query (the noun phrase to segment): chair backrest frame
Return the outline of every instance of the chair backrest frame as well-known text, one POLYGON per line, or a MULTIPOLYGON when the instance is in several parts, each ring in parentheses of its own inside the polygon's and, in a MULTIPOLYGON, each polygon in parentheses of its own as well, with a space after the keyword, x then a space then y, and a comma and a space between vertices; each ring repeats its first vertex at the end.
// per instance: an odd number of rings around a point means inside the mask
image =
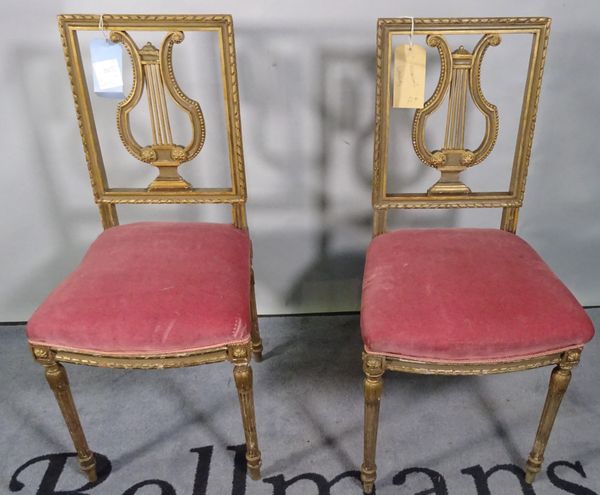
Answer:
MULTIPOLYGON (((232 17, 227 15, 88 15, 66 14, 57 17, 63 45, 64 54, 71 85, 80 132, 94 197, 105 229, 119 224, 116 208, 117 204, 229 204, 232 208, 232 222, 237 228, 247 229, 245 205, 247 196, 240 116, 236 58, 232 17), (222 188, 193 188, 183 180, 173 188, 156 188, 151 185, 147 188, 113 188, 109 186, 98 137, 78 39, 77 31, 99 31, 101 16, 103 25, 113 41, 122 42, 130 31, 161 31, 180 34, 189 31, 200 31, 217 32, 219 37, 222 82, 225 105, 231 186, 222 188)), ((204 139, 204 126, 201 109, 191 108, 198 104, 181 93, 178 104, 181 108, 188 107, 191 122, 197 135, 186 149, 192 148, 188 156, 183 147, 173 146, 176 151, 160 149, 159 153, 171 152, 172 160, 166 160, 167 174, 175 170, 179 164, 194 157, 201 147, 204 139)), ((124 145, 132 155, 141 157, 143 150, 137 149, 135 140, 127 139, 128 129, 124 133, 121 125, 128 116, 123 110, 132 96, 144 83, 135 69, 136 60, 132 59, 134 70, 134 82, 130 93, 117 107, 117 117, 119 132, 124 145)), ((180 91, 173 79, 174 87, 166 88, 176 93, 180 91)), ((131 57, 132 45, 123 43, 131 57)), ((152 162, 151 157, 144 155, 142 161, 152 162)), ((151 163, 160 168, 159 163, 151 163)))
MULTIPOLYGON (((376 91, 372 202, 374 210, 373 221, 373 236, 386 232, 387 212, 391 209, 503 208, 501 228, 512 233, 516 232, 519 210, 523 202, 527 172, 529 163, 551 19, 542 17, 531 18, 439 18, 414 18, 414 33, 438 39, 446 35, 462 35, 481 34, 489 47, 496 45, 503 34, 532 34, 532 42, 510 182, 509 191, 493 192, 472 192, 464 186, 461 190, 449 188, 425 193, 389 193, 387 187, 388 153, 391 98, 390 81, 392 66, 392 40, 395 35, 408 35, 411 31, 411 20, 404 18, 378 18, 376 62, 376 91)), ((481 50, 474 50, 473 58, 478 59, 471 84, 476 89, 472 94, 474 100, 481 95, 480 110, 486 114, 486 144, 479 158, 468 154, 469 166, 485 159, 494 143, 498 125, 494 105, 489 104, 482 95, 479 86, 479 65, 486 47, 481 50)), ((422 161, 431 166, 440 153, 427 156, 423 147, 421 110, 416 110, 412 138, 416 153, 422 161)), ((440 98, 439 86, 452 68, 445 65, 442 50, 438 47, 442 60, 438 87, 425 106, 440 98)), ((428 44, 435 46, 439 43, 435 41, 428 44)), ((455 55, 461 58, 462 52, 455 55)))

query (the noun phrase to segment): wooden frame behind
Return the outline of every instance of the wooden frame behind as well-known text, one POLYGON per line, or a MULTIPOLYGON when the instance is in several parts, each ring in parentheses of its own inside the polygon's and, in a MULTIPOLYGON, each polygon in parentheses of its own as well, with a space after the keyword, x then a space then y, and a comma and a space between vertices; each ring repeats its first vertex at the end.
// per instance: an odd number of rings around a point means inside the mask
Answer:
MULTIPOLYGON (((498 207, 503 208, 502 229, 512 232, 516 231, 519 209, 522 205, 529 162, 550 25, 550 18, 425 19, 415 18, 415 34, 434 36, 457 34, 529 34, 533 37, 531 55, 524 95, 509 191, 482 193, 432 195, 424 193, 400 194, 387 192, 387 177, 390 109, 391 105, 390 77, 392 52, 391 48, 392 36, 410 33, 411 23, 409 19, 382 18, 378 20, 376 63, 376 94, 373 180, 374 236, 385 232, 387 210, 392 209, 489 208, 498 207)), ((442 65, 442 77, 445 70, 442 65)), ((417 138, 413 132, 413 141, 417 138)))

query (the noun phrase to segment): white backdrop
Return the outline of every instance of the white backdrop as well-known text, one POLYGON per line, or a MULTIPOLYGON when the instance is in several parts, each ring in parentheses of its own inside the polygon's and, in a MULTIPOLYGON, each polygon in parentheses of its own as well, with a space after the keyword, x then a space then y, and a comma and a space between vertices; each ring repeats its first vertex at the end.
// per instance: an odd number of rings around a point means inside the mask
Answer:
MULTIPOLYGON (((86 247, 101 230, 88 180, 55 18, 60 13, 232 13, 235 25, 249 199, 248 217, 254 244, 259 313, 358 310, 364 250, 370 239, 370 183, 374 96, 374 58, 376 18, 388 16, 551 16, 553 21, 526 196, 519 231, 542 255, 584 305, 600 305, 600 168, 597 158, 600 62, 594 50, 600 40, 597 22, 600 6, 595 2, 546 0, 487 2, 472 0, 407 2, 396 0, 357 1, 327 0, 220 1, 148 0, 141 2, 79 0, 43 2, 1 2, 0 15, 3 41, 0 45, 0 101, 2 112, 0 146, 3 154, 0 265, 0 321, 25 321, 42 298, 78 263, 86 247)), ((482 77, 484 94, 501 109, 500 140, 487 165, 469 174, 469 185, 503 184, 512 159, 513 123, 522 92, 517 82, 522 76, 518 45, 506 43, 489 50, 482 77)), ((397 113, 399 136, 392 155, 401 163, 392 179, 398 187, 422 190, 434 181, 431 172, 417 162, 405 134, 408 113, 397 113)), ((398 213, 393 225, 499 226, 499 213, 493 210, 428 214, 416 212, 398 213)), ((214 220, 222 217, 222 212, 199 213, 194 207, 184 206, 158 211, 154 208, 121 210, 122 223, 137 219, 214 220)), ((192 97, 197 97, 206 113, 219 105, 192 87, 214 87, 195 59, 182 69, 192 97)), ((147 181, 153 173, 125 159, 108 165, 116 181, 147 181)), ((98 112, 109 148, 120 149, 109 102, 98 112)), ((207 182, 219 179, 206 164, 223 148, 217 139, 205 151, 201 168, 188 170, 207 182)), ((436 82, 435 58, 431 57, 427 90, 436 82)), ((217 116, 210 125, 220 128, 217 116)))

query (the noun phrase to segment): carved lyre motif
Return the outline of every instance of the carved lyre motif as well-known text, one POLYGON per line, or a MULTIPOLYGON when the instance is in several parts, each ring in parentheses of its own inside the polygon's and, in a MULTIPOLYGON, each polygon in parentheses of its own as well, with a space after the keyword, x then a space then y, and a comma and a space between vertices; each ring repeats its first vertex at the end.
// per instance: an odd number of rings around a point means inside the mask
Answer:
POLYGON ((483 95, 480 82, 481 63, 488 46, 497 46, 501 40, 499 34, 486 34, 480 40, 471 54, 462 46, 451 53, 444 37, 437 35, 429 35, 426 41, 429 46, 437 48, 440 58, 440 76, 436 89, 423 108, 416 111, 413 122, 413 144, 416 154, 426 164, 441 171, 441 178, 428 190, 428 194, 467 194, 472 191, 459 179, 460 172, 483 161, 494 148, 498 131, 498 114, 496 106, 488 102, 483 95), (484 115, 486 124, 485 135, 479 147, 473 151, 465 148, 464 143, 467 94, 468 92, 477 109, 484 115), (425 126, 427 118, 441 105, 449 91, 444 143, 442 148, 430 152, 425 145, 425 126))
POLYGON ((155 180, 148 186, 148 190, 188 190, 192 186, 179 175, 178 168, 182 163, 192 160, 200 151, 205 141, 205 123, 199 104, 185 95, 179 87, 175 78, 172 63, 172 51, 174 43, 181 43, 184 38, 183 32, 178 31, 167 33, 159 50, 149 42, 140 50, 130 36, 125 31, 111 31, 110 36, 111 41, 123 44, 131 57, 133 73, 133 81, 132 88, 128 96, 117 105, 117 126, 122 142, 130 154, 136 158, 157 167, 159 172, 155 180), (141 146, 133 136, 130 127, 130 113, 139 102, 146 88, 152 131, 152 145, 141 146), (192 140, 186 147, 174 143, 173 140, 165 92, 165 88, 179 107, 188 114, 192 127, 192 140))

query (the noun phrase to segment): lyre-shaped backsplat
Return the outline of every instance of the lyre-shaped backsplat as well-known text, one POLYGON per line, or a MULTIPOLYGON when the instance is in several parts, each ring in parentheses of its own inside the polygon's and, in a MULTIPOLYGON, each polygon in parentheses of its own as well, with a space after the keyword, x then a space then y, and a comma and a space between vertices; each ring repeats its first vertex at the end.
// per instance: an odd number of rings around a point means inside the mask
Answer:
POLYGON ((472 54, 461 46, 451 54, 447 43, 443 36, 430 34, 427 38, 427 45, 437 48, 440 58, 440 77, 436 88, 432 96, 425 104, 423 108, 416 111, 413 123, 413 146, 418 157, 426 164, 438 169, 441 173, 441 178, 428 190, 428 194, 466 194, 471 192, 469 188, 459 180, 459 174, 465 169, 481 162, 489 155, 495 144, 498 131, 498 115, 497 108, 486 100, 482 93, 480 82, 480 70, 483 57, 488 46, 498 46, 501 37, 497 34, 487 34, 480 39, 472 54), (449 90, 449 94, 444 143, 442 148, 430 152, 425 145, 425 126, 427 118, 441 105, 449 90), (479 147, 474 151, 464 148, 466 106, 468 92, 476 107, 485 117, 486 127, 484 137, 479 147))
POLYGON ((133 77, 132 88, 128 96, 117 105, 117 125, 122 142, 131 155, 140 160, 157 167, 159 171, 157 178, 148 186, 148 190, 188 190, 192 186, 179 175, 178 168, 181 164, 194 158, 202 148, 205 138, 205 124, 201 109, 197 102, 187 97, 180 89, 175 79, 172 63, 172 51, 174 43, 181 43, 185 37, 182 31, 169 32, 164 39, 159 50, 149 42, 140 50, 130 36, 125 31, 111 31, 110 36, 111 41, 123 44, 132 59, 133 77), (141 146, 133 136, 130 127, 130 113, 139 102, 146 88, 152 131, 152 145, 141 146), (173 140, 165 91, 165 87, 179 107, 188 114, 192 127, 192 140, 186 147, 174 143, 173 140))

